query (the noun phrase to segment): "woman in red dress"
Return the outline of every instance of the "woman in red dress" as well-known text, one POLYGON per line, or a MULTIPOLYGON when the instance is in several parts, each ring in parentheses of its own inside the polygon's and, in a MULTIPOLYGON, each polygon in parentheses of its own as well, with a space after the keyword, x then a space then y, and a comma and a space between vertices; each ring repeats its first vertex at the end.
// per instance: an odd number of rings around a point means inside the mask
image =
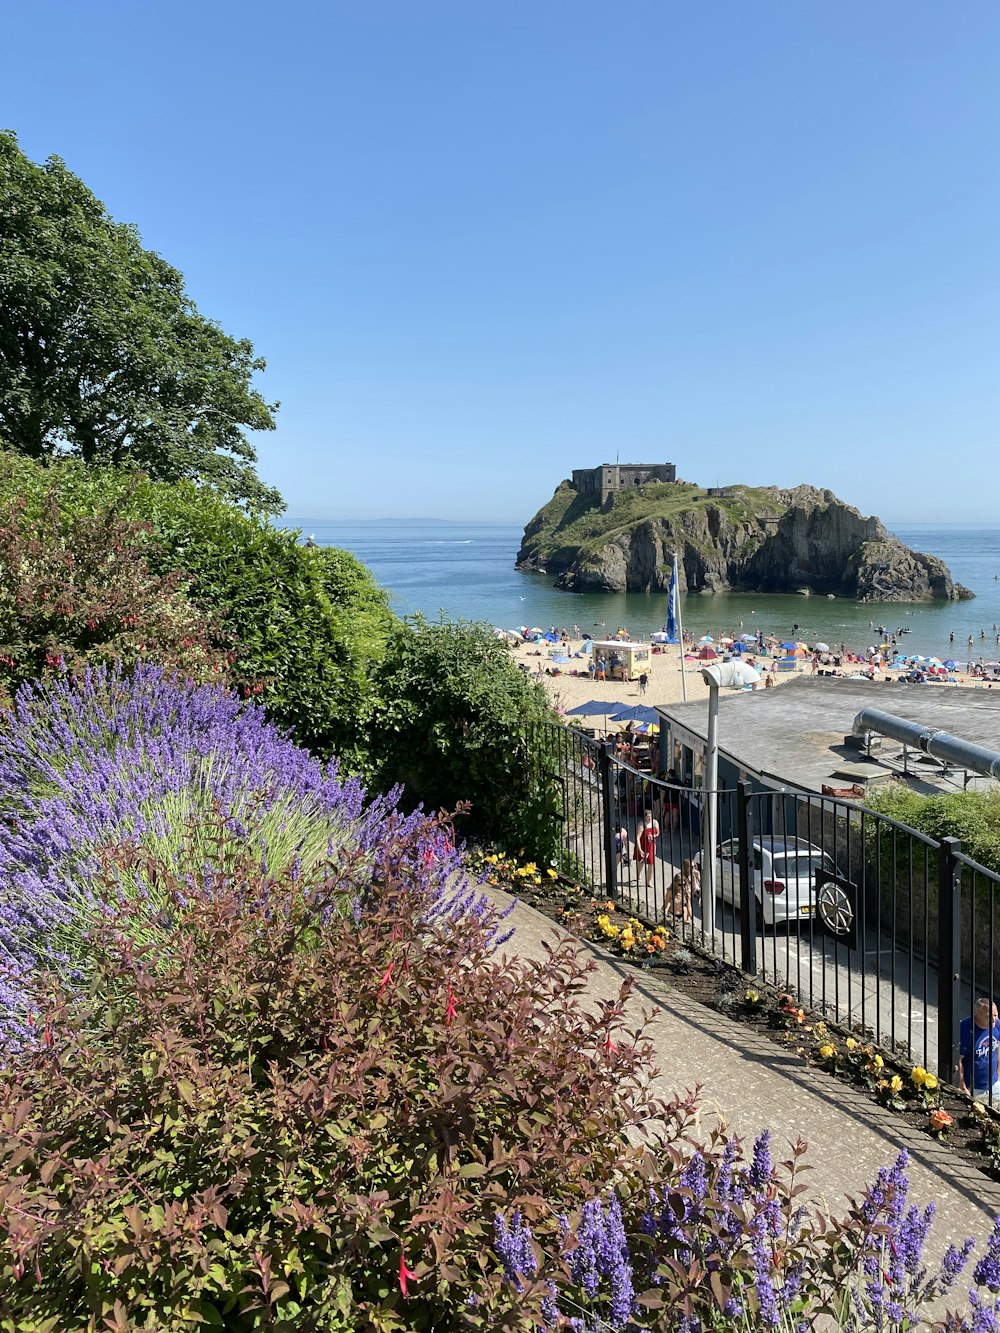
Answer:
POLYGON ((650 809, 645 809, 643 817, 643 823, 637 835, 634 855, 636 860, 645 865, 645 881, 647 885, 652 884, 656 841, 660 833, 660 829, 650 809))

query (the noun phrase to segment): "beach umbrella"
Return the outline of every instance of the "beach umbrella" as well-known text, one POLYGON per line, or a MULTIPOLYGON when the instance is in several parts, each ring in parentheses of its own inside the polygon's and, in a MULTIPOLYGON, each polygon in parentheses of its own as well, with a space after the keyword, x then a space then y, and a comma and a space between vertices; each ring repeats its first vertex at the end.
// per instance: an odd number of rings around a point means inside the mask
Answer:
POLYGON ((952 671, 958 669, 959 663, 953 659, 948 659, 943 664, 947 670, 952 671))
POLYGON ((788 652, 794 651, 797 645, 794 642, 781 642, 779 646, 783 650, 790 651, 788 652))
POLYGON ((831 652, 830 648, 828 644, 821 642, 817 642, 813 645, 815 650, 821 652, 831 652))
POLYGON ((655 735, 659 733, 660 727, 656 723, 639 722, 633 728, 633 732, 637 734, 648 735, 655 735))
POLYGON ((615 723, 631 721, 635 722, 658 723, 660 717, 654 708, 642 705, 634 705, 625 707, 620 706, 611 713, 611 721, 615 723))
POLYGON ((755 643, 757 640, 757 635, 749 633, 745 633, 740 636, 741 641, 745 643, 755 643))
POLYGON ((534 635, 541 635, 545 632, 539 627, 533 627, 527 632, 534 635))
POLYGON ((550 655, 550 660, 556 663, 568 663, 571 659, 565 654, 558 653, 556 654, 550 655))
POLYGON ((567 710, 566 715, 588 716, 605 715, 613 711, 617 705, 612 700, 590 700, 574 708, 567 710))
POLYGON ((705 645, 709 645, 713 643, 713 639, 711 635, 707 635, 698 640, 698 643, 705 645))
POLYGON ((727 646, 732 645, 734 641, 731 637, 724 636, 719 639, 720 644, 727 646))
POLYGON ((652 634, 651 639, 652 642, 661 643, 670 643, 670 636, 665 632, 657 632, 652 634))

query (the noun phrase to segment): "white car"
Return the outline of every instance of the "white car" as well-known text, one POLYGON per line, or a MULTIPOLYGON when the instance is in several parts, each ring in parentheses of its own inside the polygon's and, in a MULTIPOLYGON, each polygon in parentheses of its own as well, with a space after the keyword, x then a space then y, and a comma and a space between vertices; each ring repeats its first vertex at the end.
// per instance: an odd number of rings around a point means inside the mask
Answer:
MULTIPOLYGON (((837 881, 838 872, 833 860, 820 848, 802 839, 763 837, 754 838, 751 844, 751 877, 758 906, 759 922, 768 925, 819 916, 824 927, 836 936, 850 933, 853 922, 853 910, 849 896, 837 881)), ((739 840, 733 839, 720 844, 716 860, 716 894, 726 901, 737 905, 740 899, 739 840)))

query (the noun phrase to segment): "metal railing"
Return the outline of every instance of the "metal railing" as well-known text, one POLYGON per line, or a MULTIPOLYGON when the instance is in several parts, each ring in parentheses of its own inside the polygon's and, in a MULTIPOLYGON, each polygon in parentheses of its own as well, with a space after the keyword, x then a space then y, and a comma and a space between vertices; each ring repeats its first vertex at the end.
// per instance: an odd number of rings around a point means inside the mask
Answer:
MULTIPOLYGON (((559 831, 558 865, 568 874, 647 921, 708 949, 721 960, 788 991, 805 1005, 952 1082, 959 1082, 961 1051, 971 1047, 970 1030, 994 1067, 1000 1029, 974 1027, 975 1001, 1000 999, 1000 970, 995 947, 1000 940, 1000 875, 964 856, 956 839, 938 840, 855 803, 796 791, 754 790, 747 781, 717 793, 670 782, 615 754, 613 746, 572 728, 535 727, 529 739, 529 752, 544 756, 557 791, 553 812, 559 831), (719 842, 713 849, 704 844, 710 802, 714 803, 719 842)), ((976 1092, 1000 1106, 1000 1087, 976 1092)))

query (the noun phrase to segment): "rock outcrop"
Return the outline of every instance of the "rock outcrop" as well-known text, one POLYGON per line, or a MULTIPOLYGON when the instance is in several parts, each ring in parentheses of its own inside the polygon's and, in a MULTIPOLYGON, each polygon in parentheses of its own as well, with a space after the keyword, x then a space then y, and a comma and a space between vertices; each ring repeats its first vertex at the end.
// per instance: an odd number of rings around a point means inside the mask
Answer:
POLYGON ((557 586, 578 590, 627 591, 666 591, 675 550, 678 556, 680 589, 692 593, 743 591, 763 593, 802 592, 876 602, 914 602, 938 599, 965 600, 974 594, 953 580, 946 565, 936 557, 910 550, 873 517, 866 517, 828 491, 804 485, 793 489, 732 487, 714 496, 682 483, 644 488, 618 505, 603 509, 564 482, 550 501, 526 527, 517 564, 557 575, 557 586))

